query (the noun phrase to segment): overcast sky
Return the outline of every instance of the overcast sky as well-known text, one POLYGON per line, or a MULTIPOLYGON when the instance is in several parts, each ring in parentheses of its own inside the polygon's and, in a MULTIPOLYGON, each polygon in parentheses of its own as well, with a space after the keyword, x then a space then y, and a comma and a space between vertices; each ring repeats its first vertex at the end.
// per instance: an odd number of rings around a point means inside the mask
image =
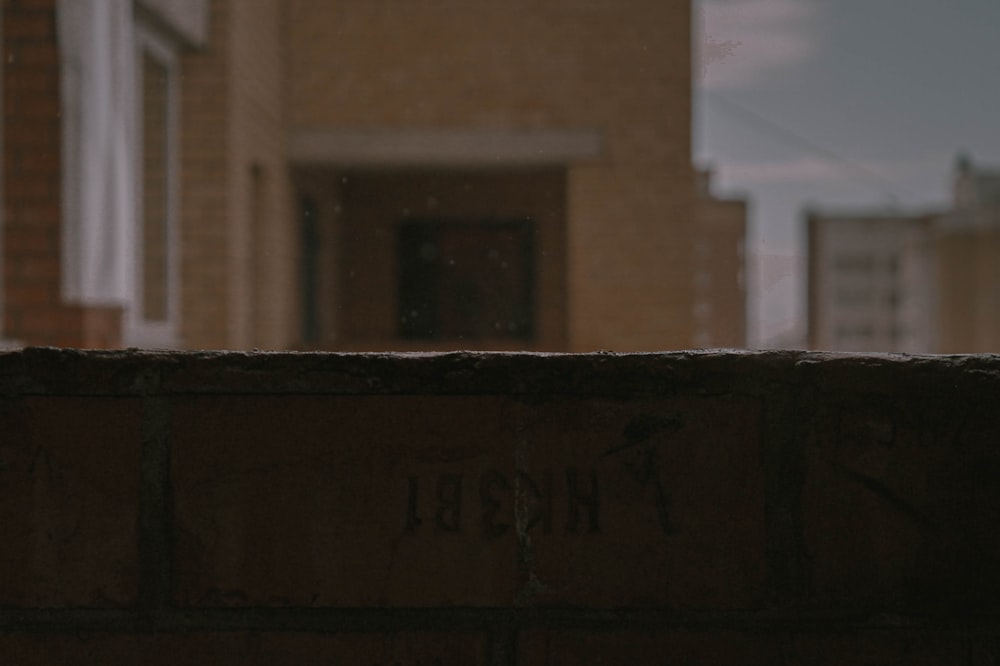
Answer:
POLYGON ((906 210, 940 209, 948 204, 955 154, 965 150, 976 163, 1000 167, 1000 0, 695 0, 702 45, 695 109, 695 161, 715 168, 717 193, 744 195, 751 201, 748 247, 751 253, 750 344, 757 346, 780 344, 804 332, 804 239, 802 213, 804 207, 865 210, 897 207, 906 210))

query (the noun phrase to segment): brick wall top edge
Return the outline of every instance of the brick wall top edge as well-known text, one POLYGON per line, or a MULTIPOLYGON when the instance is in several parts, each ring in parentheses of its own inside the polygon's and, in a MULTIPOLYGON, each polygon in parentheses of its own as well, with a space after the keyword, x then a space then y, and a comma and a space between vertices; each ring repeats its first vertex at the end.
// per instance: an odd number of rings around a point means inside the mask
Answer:
POLYGON ((590 394, 617 395, 691 393, 764 395, 776 392, 793 396, 796 392, 880 394, 899 396, 943 396, 960 394, 995 399, 1000 395, 1000 355, 913 356, 893 354, 851 354, 785 351, 704 350, 654 353, 589 353, 565 354, 489 352, 397 353, 245 352, 186 352, 142 350, 92 351, 49 348, 31 348, 0 353, 0 395, 58 394, 75 395, 127 395, 195 393, 328 394, 590 394))

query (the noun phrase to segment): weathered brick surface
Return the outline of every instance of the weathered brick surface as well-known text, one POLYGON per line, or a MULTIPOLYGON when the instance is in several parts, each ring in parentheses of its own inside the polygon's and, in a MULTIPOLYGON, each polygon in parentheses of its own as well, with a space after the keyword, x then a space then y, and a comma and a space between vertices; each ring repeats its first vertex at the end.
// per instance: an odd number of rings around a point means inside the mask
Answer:
POLYGON ((35 634, 16 634, 0 635, 0 650, 6 663, 28 666, 71 663, 172 665, 177 663, 262 666, 272 664, 300 664, 306 666, 326 666, 330 664, 355 664, 361 666, 468 666, 487 663, 483 638, 479 635, 459 633, 406 632, 395 634, 372 634, 332 635, 301 633, 259 633, 255 632, 211 633, 171 633, 141 634, 85 632, 77 634, 47 636, 35 634))
POLYGON ((994 565, 1000 555, 1000 535, 984 509, 1000 507, 1000 421, 994 408, 977 400, 953 402, 942 392, 901 401, 887 395, 866 395, 864 391, 823 402, 811 416, 806 449, 802 499, 804 548, 812 583, 807 595, 809 604, 857 604, 901 608, 917 606, 933 609, 989 604, 1000 589, 1000 573, 994 565))
POLYGON ((819 631, 735 631, 724 629, 703 629, 642 630, 539 631, 528 631, 519 644, 519 665, 538 666, 556 663, 577 664, 628 664, 639 666, 677 663, 692 666, 737 666, 758 665, 805 666, 809 665, 868 666, 902 664, 971 666, 992 663, 999 647, 995 638, 981 635, 972 636, 962 631, 947 632, 916 630, 890 631, 879 630, 819 631))
POLYGON ((532 401, 490 396, 211 396, 174 400, 172 441, 178 544, 178 602, 189 604, 384 606, 639 605, 726 608, 753 606, 762 597, 764 536, 762 477, 759 461, 757 412, 754 403, 717 398, 633 401, 573 398, 532 401))
POLYGON ((482 663, 494 665, 567 663, 810 664, 991 664, 1000 652, 1000 612, 998 463, 1000 359, 991 356, 926 358, 775 353, 703 353, 630 355, 432 354, 398 355, 91 353, 33 349, 0 355, 0 652, 18 663, 65 663, 74 653, 96 662, 151 662, 170 657, 224 663, 482 663))
POLYGON ((516 540, 493 541, 478 535, 478 520, 471 496, 476 487, 459 487, 461 475, 472 469, 510 469, 513 459, 503 445, 509 438, 509 426, 502 422, 503 400, 494 397, 346 396, 265 396, 213 397, 178 399, 174 407, 172 477, 175 483, 177 550, 177 601, 182 604, 209 605, 393 606, 492 605, 510 602, 515 596, 516 540), (410 505, 423 524, 417 526, 410 505))
POLYGON ((132 398, 38 397, 0 399, 0 523, 3 535, 0 539, 0 605, 26 607, 119 606, 134 603, 138 588, 137 537, 140 434, 140 403, 132 398))
POLYGON ((752 400, 688 396, 673 398, 590 398, 544 399, 515 411, 516 437, 513 447, 529 477, 553 481, 552 529, 524 539, 522 557, 529 562, 530 586, 522 589, 523 600, 541 604, 610 607, 659 606, 720 609, 753 607, 762 601, 766 562, 763 480, 759 441, 759 404, 752 400))
POLYGON ((839 632, 805 632, 799 635, 786 633, 778 637, 784 661, 788 665, 854 666, 902 664, 972 666, 993 663, 999 653, 1000 643, 990 633, 962 630, 942 631, 922 629, 884 630, 859 629, 839 632))
POLYGON ((579 664, 629 664, 637 666, 678 663, 693 666, 716 666, 779 663, 780 652, 762 636, 726 631, 633 631, 553 631, 536 630, 527 632, 519 644, 519 664, 526 666, 541 666, 554 663, 579 664))

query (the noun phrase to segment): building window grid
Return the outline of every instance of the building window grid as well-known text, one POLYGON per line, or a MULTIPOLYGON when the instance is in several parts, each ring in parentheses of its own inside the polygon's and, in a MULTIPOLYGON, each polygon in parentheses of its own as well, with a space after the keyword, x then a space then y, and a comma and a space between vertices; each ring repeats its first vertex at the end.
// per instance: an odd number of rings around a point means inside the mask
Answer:
POLYGON ((877 254, 853 252, 843 252, 833 256, 833 267, 837 278, 834 285, 833 302, 846 313, 850 311, 866 323, 842 324, 836 327, 834 334, 839 343, 869 344, 883 340, 893 347, 908 339, 910 332, 901 322, 901 314, 906 302, 906 294, 901 284, 903 266, 900 256, 890 252, 881 257, 877 254))

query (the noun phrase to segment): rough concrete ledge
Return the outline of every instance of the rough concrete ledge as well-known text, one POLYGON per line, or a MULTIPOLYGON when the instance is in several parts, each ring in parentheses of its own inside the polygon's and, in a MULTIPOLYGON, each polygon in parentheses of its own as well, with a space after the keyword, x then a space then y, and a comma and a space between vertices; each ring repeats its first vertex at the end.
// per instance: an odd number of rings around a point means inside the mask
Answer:
POLYGON ((400 353, 232 352, 116 351, 88 351, 39 347, 0 353, 0 394, 137 395, 182 393, 313 394, 380 394, 403 393, 436 394, 517 394, 624 395, 684 391, 764 393, 776 386, 819 391, 891 392, 895 395, 933 395, 944 399, 964 392, 1000 392, 1000 355, 913 356, 900 354, 850 354, 784 351, 709 350, 655 353, 595 353, 563 354, 488 352, 400 353))

